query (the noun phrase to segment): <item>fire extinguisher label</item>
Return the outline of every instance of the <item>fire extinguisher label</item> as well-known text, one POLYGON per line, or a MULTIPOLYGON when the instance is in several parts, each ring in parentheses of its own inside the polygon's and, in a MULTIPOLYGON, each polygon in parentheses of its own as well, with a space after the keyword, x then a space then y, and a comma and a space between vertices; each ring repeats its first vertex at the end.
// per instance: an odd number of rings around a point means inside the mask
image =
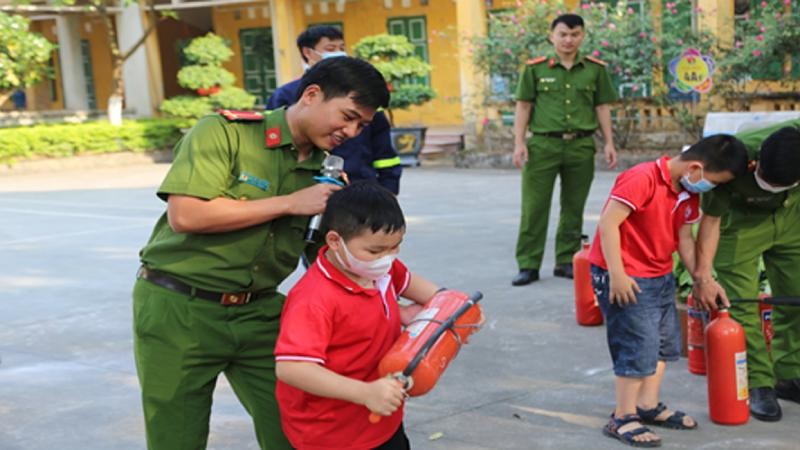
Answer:
POLYGON ((425 328, 431 320, 435 317, 439 310, 439 308, 433 307, 432 308, 424 309, 417 314, 408 326, 406 330, 408 333, 410 339, 415 339, 425 328))
POLYGON ((736 369, 736 378, 737 400, 747 400, 748 396, 748 376, 747 365, 746 350, 741 352, 736 352, 734 356, 736 369))

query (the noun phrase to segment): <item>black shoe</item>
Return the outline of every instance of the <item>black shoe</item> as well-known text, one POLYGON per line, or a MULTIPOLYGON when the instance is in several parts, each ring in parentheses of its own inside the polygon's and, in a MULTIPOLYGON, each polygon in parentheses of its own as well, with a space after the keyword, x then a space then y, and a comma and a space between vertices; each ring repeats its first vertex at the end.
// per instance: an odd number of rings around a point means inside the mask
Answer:
POLYGON ((572 279, 573 277, 573 267, 571 263, 564 264, 557 264, 553 272, 554 276, 572 279))
POLYGON ((539 273, 538 269, 521 269, 517 275, 512 279, 512 286, 519 286, 526 285, 539 280, 539 273))
POLYGON ((776 385, 775 390, 778 398, 792 401, 800 403, 800 378, 789 380, 779 380, 776 385))
POLYGON ((778 421, 782 418, 782 411, 776 397, 776 390, 769 387, 749 388, 750 404, 749 408, 752 416, 761 421, 773 422, 778 421))

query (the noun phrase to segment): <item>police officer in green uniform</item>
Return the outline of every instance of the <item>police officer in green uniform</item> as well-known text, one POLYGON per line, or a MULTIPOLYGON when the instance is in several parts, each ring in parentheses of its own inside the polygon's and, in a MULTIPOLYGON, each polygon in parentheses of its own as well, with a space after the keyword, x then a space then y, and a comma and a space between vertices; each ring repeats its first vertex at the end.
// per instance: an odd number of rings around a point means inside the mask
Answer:
POLYGON ((279 284, 294 270, 304 246, 304 235, 310 216, 322 212, 334 185, 315 182, 326 151, 355 136, 371 120, 377 109, 388 105, 389 95, 384 78, 369 63, 346 57, 321 61, 303 76, 299 100, 286 110, 258 113, 226 111, 201 119, 176 146, 174 162, 157 193, 168 205, 141 254, 142 263, 133 292, 135 353, 143 404, 149 449, 194 449, 206 447, 212 395, 219 374, 223 372, 253 420, 260 448, 269 450, 290 448, 281 430, 279 413, 275 397, 274 349, 284 297, 276 291, 279 284))
POLYGON ((556 239, 556 265, 553 275, 572 278, 572 257, 579 248, 583 222, 583 211, 593 177, 595 146, 593 135, 599 124, 604 138, 604 152, 609 169, 616 166, 616 151, 614 147, 609 103, 614 102, 616 97, 603 61, 578 53, 585 35, 583 18, 574 14, 563 14, 552 22, 549 37, 554 46, 554 54, 529 60, 521 73, 516 92, 516 105, 514 125, 515 141, 513 160, 514 166, 522 168, 522 208, 516 255, 519 271, 512 281, 515 286, 528 284, 539 279, 539 270, 543 257, 552 194, 556 175, 561 179, 561 209, 556 239), (526 140, 526 130, 530 130, 533 135, 526 140))
POLYGON ((717 297, 730 306, 731 316, 745 327, 750 395, 750 410, 753 416, 763 421, 778 421, 783 415, 776 397, 800 402, 800 307, 773 305, 772 317, 774 334, 771 356, 766 346, 757 303, 738 303, 733 299, 756 299, 759 293, 759 259, 763 257, 773 296, 800 296, 800 148, 800 118, 765 128, 742 132, 735 135, 747 145, 750 161, 750 173, 703 195, 702 204, 704 215, 699 227, 696 270, 694 274, 694 297, 707 308, 716 308, 717 297), (712 261, 718 281, 712 278, 712 261))

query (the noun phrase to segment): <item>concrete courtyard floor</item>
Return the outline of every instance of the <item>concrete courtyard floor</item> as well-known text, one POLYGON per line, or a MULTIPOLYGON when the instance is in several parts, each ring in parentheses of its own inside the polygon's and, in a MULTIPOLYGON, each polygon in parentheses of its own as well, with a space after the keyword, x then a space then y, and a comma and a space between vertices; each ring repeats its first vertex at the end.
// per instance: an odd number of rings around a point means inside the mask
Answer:
MULTIPOLYGON (((164 164, 137 164, 124 167, 52 170, 43 173, 0 174, 0 450, 102 450, 146 448, 132 350, 131 289, 138 262, 137 254, 165 205, 153 194, 168 166, 164 164)), ((552 278, 555 218, 553 214, 541 281, 525 287, 512 287, 509 282, 516 270, 514 252, 520 200, 518 170, 461 170, 443 166, 406 169, 399 197, 408 219, 408 232, 401 251, 402 258, 415 271, 445 286, 466 291, 482 290, 487 324, 460 353, 431 394, 408 401, 405 423, 414 449, 622 449, 623 445, 600 434, 613 405, 613 378, 603 327, 578 327, 575 322, 571 281, 552 278)), ((664 401, 693 415, 700 423, 699 431, 660 431, 667 449, 800 449, 800 405, 783 401, 784 417, 780 423, 752 421, 742 427, 718 426, 709 422, 705 378, 689 374, 685 359, 668 366, 662 392, 664 401)), ((223 376, 215 393, 209 449, 257 449, 251 423, 223 376)), ((587 207, 584 231, 591 234, 616 173, 598 171, 587 207)), ((284 284, 287 288, 298 274, 284 284)))

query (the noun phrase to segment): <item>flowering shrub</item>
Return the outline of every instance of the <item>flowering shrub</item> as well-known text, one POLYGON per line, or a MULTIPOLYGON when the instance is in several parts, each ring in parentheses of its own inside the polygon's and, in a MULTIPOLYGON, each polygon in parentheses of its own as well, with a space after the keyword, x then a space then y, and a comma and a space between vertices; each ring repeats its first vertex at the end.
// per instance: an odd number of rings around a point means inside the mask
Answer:
MULTIPOLYGON (((717 14, 694 6, 692 0, 665 1, 660 15, 651 14, 649 1, 639 3, 642 9, 638 11, 620 0, 615 7, 603 3, 583 2, 575 12, 585 19, 586 39, 581 48, 582 54, 592 55, 606 61, 613 80, 620 93, 622 108, 618 108, 615 129, 623 141, 618 144, 624 148, 626 131, 637 120, 634 100, 641 97, 669 109, 680 127, 694 135, 699 133, 705 111, 709 108, 711 96, 695 94, 682 94, 671 88, 672 76, 667 69, 669 62, 689 48, 698 49, 701 54, 711 56, 718 63, 711 94, 724 98, 729 109, 745 109, 754 96, 771 93, 766 83, 754 83, 750 80, 776 80, 788 87, 788 82, 800 77, 800 0, 774 0, 754 2, 746 15, 736 21, 736 37, 732 45, 727 45, 707 30, 697 29, 705 14, 717 14), (792 57, 792 66, 784 64, 788 57, 792 57)), ((510 110, 519 73, 527 59, 553 52, 552 46, 547 40, 551 19, 570 10, 562 3, 543 0, 518 0, 515 8, 489 14, 488 35, 471 40, 475 65, 490 77, 489 93, 484 96, 487 104, 510 110)))

